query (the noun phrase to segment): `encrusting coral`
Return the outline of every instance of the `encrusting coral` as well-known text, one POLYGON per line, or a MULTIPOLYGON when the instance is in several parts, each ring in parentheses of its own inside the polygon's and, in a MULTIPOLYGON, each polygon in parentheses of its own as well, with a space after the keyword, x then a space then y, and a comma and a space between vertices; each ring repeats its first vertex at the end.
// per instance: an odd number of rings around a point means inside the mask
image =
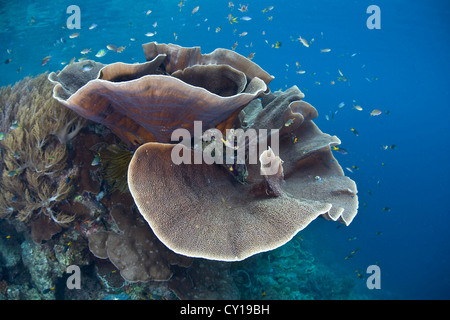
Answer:
POLYGON ((72 221, 73 217, 61 213, 54 209, 55 205, 67 197, 72 190, 71 176, 76 174, 76 170, 70 167, 67 162, 68 155, 66 143, 72 140, 81 129, 87 124, 87 120, 80 117, 75 113, 59 104, 56 100, 52 99, 52 85, 47 79, 47 75, 43 74, 34 78, 27 78, 17 83, 13 87, 3 88, 0 95, 2 109, 0 127, 3 131, 1 134, 3 139, 0 143, 2 150, 2 173, 0 203, 0 218, 14 216, 21 221, 29 221, 42 215, 50 217, 52 221, 58 224, 64 224, 72 221))
POLYGON ((144 282, 151 280, 156 281, 165 281, 170 279, 172 272, 169 265, 175 264, 188 267, 191 263, 191 259, 183 256, 177 255, 168 249, 158 241, 144 221, 138 216, 122 205, 116 205, 110 212, 120 232, 110 231, 100 231, 89 236, 89 247, 92 253, 97 257, 103 259, 107 258, 120 270, 122 277, 128 281, 133 282, 141 281, 144 282))

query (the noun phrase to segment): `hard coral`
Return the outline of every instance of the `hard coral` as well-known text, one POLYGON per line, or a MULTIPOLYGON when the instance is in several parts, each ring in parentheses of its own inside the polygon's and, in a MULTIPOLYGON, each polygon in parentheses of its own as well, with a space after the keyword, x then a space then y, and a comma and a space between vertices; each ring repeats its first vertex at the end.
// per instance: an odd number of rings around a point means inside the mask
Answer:
POLYGON ((130 282, 160 281, 166 281, 171 277, 172 273, 169 265, 176 264, 186 266, 190 264, 190 259, 176 254, 169 250, 154 236, 152 231, 144 221, 140 220, 139 216, 128 210, 123 205, 118 205, 112 209, 111 214, 120 232, 108 231, 100 231, 89 236, 89 247, 91 251, 96 257, 104 259, 108 258, 120 271, 123 278, 130 282))
MULTIPOLYGON (((61 103, 87 119, 91 119, 106 126, 129 145, 134 147, 149 141, 169 142, 174 129, 183 128, 192 132, 194 120, 202 121, 209 127, 215 127, 243 108, 252 100, 262 95, 267 89, 267 84, 273 78, 255 64, 234 52, 221 53, 221 59, 203 60, 201 66, 180 65, 182 69, 166 68, 177 58, 175 54, 158 54, 149 61, 140 65, 119 63, 112 64, 100 69, 97 77, 93 77, 86 83, 86 75, 83 71, 83 63, 68 66, 58 73, 51 73, 48 78, 55 83, 54 96, 61 103), (72 83, 66 81, 81 77, 83 81, 74 81, 82 86, 68 89, 72 83), (257 76, 262 75, 264 80, 257 76)), ((200 54, 199 48, 193 48, 193 52, 200 54)), ((170 51, 177 51, 176 45, 170 51)))
MULTIPOLYGON (((259 141, 266 141, 273 149, 279 141, 279 156, 265 150, 258 150, 259 160, 256 164, 246 161, 247 173, 244 183, 239 183, 219 165, 205 163, 192 165, 184 163, 175 166, 172 159, 173 150, 180 145, 149 142, 137 149, 130 164, 128 174, 129 187, 139 210, 160 240, 175 252, 188 256, 227 261, 241 260, 257 253, 274 249, 288 242, 295 234, 321 215, 329 219, 338 220, 348 225, 356 214, 358 204, 355 183, 345 176, 341 168, 332 154, 331 147, 340 143, 338 138, 322 133, 312 121, 317 114, 314 108, 301 100, 304 96, 298 88, 294 87, 284 92, 280 92, 265 100, 263 105, 258 99, 251 103, 257 105, 248 110, 249 120, 242 119, 255 130, 279 128, 279 140, 273 139, 268 130, 266 135, 259 135, 259 141), (275 170, 269 174, 261 159, 272 157, 275 170), (284 121, 289 116, 293 120, 288 127, 284 121), (257 113, 250 117, 251 112, 257 113)), ((187 153, 191 159, 201 156, 200 152, 182 146, 183 154, 187 153)))

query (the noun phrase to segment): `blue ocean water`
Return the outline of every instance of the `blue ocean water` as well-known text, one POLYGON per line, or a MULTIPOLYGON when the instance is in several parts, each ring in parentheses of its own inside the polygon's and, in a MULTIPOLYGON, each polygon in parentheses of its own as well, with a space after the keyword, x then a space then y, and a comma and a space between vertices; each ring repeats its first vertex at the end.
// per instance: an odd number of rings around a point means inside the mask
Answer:
POLYGON ((254 53, 254 61, 276 78, 269 86, 274 91, 296 85, 305 93, 305 99, 319 110, 319 117, 315 121, 322 131, 339 137, 348 153, 335 155, 346 173, 358 186, 360 205, 358 214, 350 226, 337 228, 337 223, 318 219, 300 234, 305 243, 318 260, 342 274, 366 273, 367 266, 377 264, 381 271, 381 289, 368 289, 364 280, 358 281, 359 291, 370 299, 450 299, 450 245, 450 207, 449 203, 450 159, 448 126, 450 93, 448 89, 449 59, 450 3, 438 0, 413 2, 404 0, 344 1, 319 0, 291 1, 243 1, 249 11, 239 12, 240 3, 233 0, 234 8, 230 8, 229 1, 188 0, 180 2, 175 0, 95 1, 4 1, 0 2, 0 85, 13 84, 26 76, 60 70, 73 58, 80 58, 82 49, 92 49, 87 57, 104 63, 145 61, 141 46, 145 42, 174 43, 183 46, 201 46, 204 54, 219 47, 231 49, 236 42, 235 51, 245 56, 254 53), (78 5, 81 12, 81 30, 66 29, 68 5, 78 5), (366 22, 370 15, 366 11, 371 4, 380 7, 381 29, 368 29, 366 22), (93 56, 109 44, 126 47, 122 53, 109 51, 103 58, 93 56), (308 48, 298 41, 299 35, 310 43, 308 48), (369 115, 374 108, 383 112, 377 116, 369 115), (229 14, 237 18, 237 23, 229 23, 229 14), (42 59, 51 56, 47 64, 42 65, 42 59), (75 38, 68 37, 75 32, 81 34, 75 38), (344 259, 357 249, 351 259, 344 259), (274 9, 261 12, 270 6, 274 9), (324 53, 320 49, 332 49, 324 53))

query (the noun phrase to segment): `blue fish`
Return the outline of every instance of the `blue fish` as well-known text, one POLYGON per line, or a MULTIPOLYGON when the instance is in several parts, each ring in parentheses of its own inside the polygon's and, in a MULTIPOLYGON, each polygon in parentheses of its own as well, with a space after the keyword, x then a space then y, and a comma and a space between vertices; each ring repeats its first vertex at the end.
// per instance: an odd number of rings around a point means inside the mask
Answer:
POLYGON ((16 119, 10 127, 10 129, 14 129, 13 130, 18 128, 19 127, 21 126, 19 125, 17 120, 16 119))
POLYGON ((97 166, 100 162, 100 154, 97 154, 91 163, 92 166, 97 166))

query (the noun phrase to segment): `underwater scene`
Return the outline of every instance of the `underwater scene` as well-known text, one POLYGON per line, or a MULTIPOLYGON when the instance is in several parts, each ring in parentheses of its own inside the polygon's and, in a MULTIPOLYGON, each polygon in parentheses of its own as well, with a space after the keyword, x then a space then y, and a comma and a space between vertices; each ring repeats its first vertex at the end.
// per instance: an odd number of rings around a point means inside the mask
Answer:
POLYGON ((265 0, 230 1, 192 0, 78 1, 1 0, 0 13, 0 300, 445 300, 450 298, 450 197, 449 104, 449 56, 450 4, 445 1, 399 1, 265 0))

